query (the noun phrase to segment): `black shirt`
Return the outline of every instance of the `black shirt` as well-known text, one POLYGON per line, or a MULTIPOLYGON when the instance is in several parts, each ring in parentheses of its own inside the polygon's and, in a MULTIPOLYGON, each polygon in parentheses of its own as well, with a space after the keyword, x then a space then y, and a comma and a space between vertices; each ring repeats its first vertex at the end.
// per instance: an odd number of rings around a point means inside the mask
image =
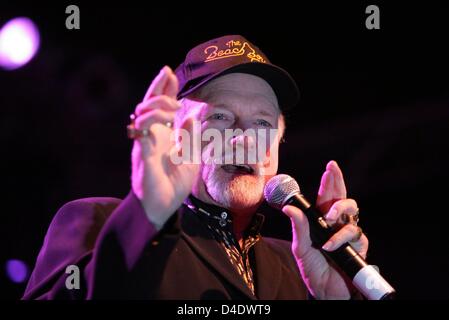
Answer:
POLYGON ((197 213, 200 219, 207 227, 211 232, 213 237, 220 245, 226 253, 231 263, 253 294, 255 294, 255 284, 253 272, 253 257, 251 248, 261 239, 260 230, 264 220, 263 214, 256 213, 253 217, 249 226, 243 235, 243 247, 240 246, 234 235, 232 225, 232 216, 225 208, 205 203, 191 195, 184 201, 188 207, 197 213))

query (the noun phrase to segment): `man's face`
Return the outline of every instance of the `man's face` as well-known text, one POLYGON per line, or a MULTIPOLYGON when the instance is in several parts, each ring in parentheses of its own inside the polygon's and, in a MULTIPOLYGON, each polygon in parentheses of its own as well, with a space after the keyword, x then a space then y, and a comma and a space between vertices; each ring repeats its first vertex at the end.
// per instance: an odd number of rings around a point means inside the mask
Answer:
POLYGON ((281 131, 275 132, 276 136, 269 136, 271 129, 278 129, 283 123, 276 96, 270 85, 263 79, 253 75, 238 73, 233 73, 219 77, 210 82, 188 99, 189 109, 197 109, 201 123, 202 135, 210 129, 216 129, 221 133, 222 155, 213 154, 216 150, 212 152, 214 139, 202 142, 202 160, 199 177, 193 187, 192 194, 204 201, 214 203, 227 208, 240 210, 257 207, 263 200, 263 189, 266 181, 276 173, 278 165, 278 150, 281 131), (263 156, 256 161, 251 161, 248 155, 248 151, 253 152, 261 149, 263 156), (259 136, 246 136, 237 133, 236 128, 246 132, 256 132, 259 136), (236 154, 242 153, 246 156, 242 159, 237 159, 236 154), (221 163, 213 163, 212 159, 222 159, 221 163), (228 133, 233 131, 238 134, 234 135, 228 133))

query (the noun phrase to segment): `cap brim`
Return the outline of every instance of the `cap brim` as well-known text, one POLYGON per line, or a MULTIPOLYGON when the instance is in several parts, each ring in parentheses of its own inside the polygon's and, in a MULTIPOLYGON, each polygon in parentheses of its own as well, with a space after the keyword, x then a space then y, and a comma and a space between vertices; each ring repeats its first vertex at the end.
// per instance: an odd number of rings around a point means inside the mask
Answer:
POLYGON ((182 89, 178 94, 178 99, 185 97, 215 78, 222 76, 226 74, 240 72, 254 75, 260 77, 269 83, 276 95, 280 107, 283 112, 297 105, 299 101, 299 90, 293 78, 282 68, 269 64, 254 62, 247 63, 236 65, 201 79, 196 83, 191 83, 186 90, 182 89))

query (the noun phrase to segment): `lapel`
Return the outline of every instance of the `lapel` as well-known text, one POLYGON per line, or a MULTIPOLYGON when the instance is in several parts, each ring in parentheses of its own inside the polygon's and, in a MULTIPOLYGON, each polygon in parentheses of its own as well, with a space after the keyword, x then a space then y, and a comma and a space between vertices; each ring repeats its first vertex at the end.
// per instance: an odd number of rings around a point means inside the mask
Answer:
POLYGON ((271 300, 275 299, 279 290, 282 276, 281 271, 281 262, 279 257, 269 246, 263 237, 260 241, 255 244, 254 248, 255 252, 256 270, 256 293, 259 299, 264 300, 271 300))
POLYGON ((195 215, 196 214, 184 205, 181 208, 181 218, 182 230, 181 235, 193 250, 201 257, 226 280, 250 299, 257 299, 249 289, 231 263, 227 255, 205 227, 201 224, 199 220, 195 215))

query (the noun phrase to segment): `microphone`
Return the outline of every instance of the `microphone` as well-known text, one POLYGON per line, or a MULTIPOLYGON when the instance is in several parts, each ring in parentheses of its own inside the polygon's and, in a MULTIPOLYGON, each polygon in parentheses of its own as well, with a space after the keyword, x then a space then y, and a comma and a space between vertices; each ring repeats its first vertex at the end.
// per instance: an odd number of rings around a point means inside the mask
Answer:
POLYGON ((393 299, 396 293, 394 288, 383 278, 374 266, 368 264, 355 250, 349 243, 345 243, 339 248, 329 253, 321 248, 336 231, 332 227, 328 225, 321 213, 311 205, 301 193, 298 183, 291 177, 285 174, 280 174, 271 178, 266 184, 264 190, 264 196, 269 205, 280 210, 286 205, 291 205, 295 206, 303 211, 307 218, 310 226, 310 235, 313 246, 321 250, 322 253, 329 258, 349 277, 356 288, 369 300, 389 300, 393 299))

